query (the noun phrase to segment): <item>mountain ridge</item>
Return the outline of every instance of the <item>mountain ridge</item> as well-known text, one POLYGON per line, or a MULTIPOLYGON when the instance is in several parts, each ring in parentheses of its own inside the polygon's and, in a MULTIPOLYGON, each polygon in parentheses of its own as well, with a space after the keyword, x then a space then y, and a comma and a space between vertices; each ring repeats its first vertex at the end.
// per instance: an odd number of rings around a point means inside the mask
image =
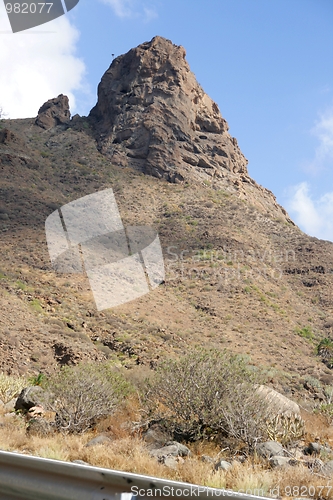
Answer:
POLYGON ((332 372, 314 350, 321 339, 332 335, 333 300, 332 293, 332 244, 304 235, 270 193, 248 177, 245 159, 227 129, 227 123, 196 83, 184 59, 184 50, 160 38, 144 44, 113 61, 100 86, 100 92, 105 94, 88 117, 73 116, 69 121, 66 97, 52 99, 42 106, 37 118, 1 121, 0 139, 1 197, 0 212, 1 252, 0 297, 0 369, 12 373, 52 372, 64 364, 76 364, 80 361, 110 358, 132 370, 153 367, 164 357, 177 357, 191 346, 209 345, 248 356, 254 366, 265 366, 270 375, 271 386, 287 395, 294 394, 306 401, 312 400, 319 391, 305 388, 305 377, 327 380, 333 385, 332 372), (149 225, 155 228, 160 236, 166 267, 166 281, 157 290, 133 302, 99 313, 95 309, 88 281, 84 275, 59 275, 52 270, 47 250, 44 227, 47 216, 59 207, 82 196, 111 187, 114 192, 124 225, 149 225), (200 93, 197 103, 190 104, 189 91, 170 84, 175 77, 163 79, 163 71, 150 66, 161 52, 160 46, 173 51, 168 72, 177 63, 190 81, 189 87, 200 93), (135 75, 125 92, 120 91, 128 76, 122 70, 125 60, 135 75), (137 71, 137 60, 145 53, 148 66, 137 71), (200 120, 195 122, 201 101, 208 103, 200 120), (146 106, 140 104, 142 98, 150 100, 147 81, 151 85, 152 103, 146 106), (190 107, 189 118, 177 116, 188 102, 190 107), (216 122, 215 131, 202 131, 210 120, 216 122), (165 100, 173 105, 166 118, 160 111, 166 109, 165 100), (184 160, 185 153, 196 158, 193 165, 184 160), (214 168, 199 165, 199 159, 211 162, 214 168), (219 144, 224 154, 211 155, 219 144), (131 105, 121 124, 122 110, 131 105), (224 166, 217 163, 216 156, 223 161, 231 161, 224 166), (156 87, 150 82, 158 75, 156 87), (142 147, 142 159, 136 152, 142 147), (234 164, 230 155, 235 151, 234 164), (138 88, 132 83, 138 78, 138 88))

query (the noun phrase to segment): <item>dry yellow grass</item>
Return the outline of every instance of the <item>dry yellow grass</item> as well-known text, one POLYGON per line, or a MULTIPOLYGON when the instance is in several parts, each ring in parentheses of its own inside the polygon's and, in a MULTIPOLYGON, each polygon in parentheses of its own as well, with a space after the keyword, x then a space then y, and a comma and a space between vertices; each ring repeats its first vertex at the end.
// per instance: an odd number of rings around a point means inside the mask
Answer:
MULTIPOLYGON (((278 496, 283 498, 300 497, 319 499, 333 499, 333 482, 301 466, 290 467, 283 469, 269 469, 263 461, 256 457, 248 458, 243 464, 235 460, 231 469, 226 472, 215 472, 211 464, 201 460, 202 454, 223 458, 223 454, 219 454, 219 448, 212 443, 197 443, 191 446, 192 456, 186 459, 180 459, 176 469, 170 469, 150 457, 142 439, 138 436, 129 435, 126 422, 137 416, 138 407, 133 400, 124 413, 111 417, 100 423, 96 431, 81 435, 72 435, 64 436, 56 433, 48 437, 28 436, 26 432, 26 423, 22 417, 0 415, 0 449, 30 454, 46 458, 68 461, 79 459, 96 466, 170 479, 219 488, 224 488, 261 496, 278 496), (109 443, 85 448, 86 443, 97 433, 104 432, 113 440, 109 443)), ((331 431, 320 417, 310 415, 307 419, 308 430, 317 425, 316 431, 323 438, 331 435, 331 431)), ((313 437, 309 430, 308 436, 313 437)))

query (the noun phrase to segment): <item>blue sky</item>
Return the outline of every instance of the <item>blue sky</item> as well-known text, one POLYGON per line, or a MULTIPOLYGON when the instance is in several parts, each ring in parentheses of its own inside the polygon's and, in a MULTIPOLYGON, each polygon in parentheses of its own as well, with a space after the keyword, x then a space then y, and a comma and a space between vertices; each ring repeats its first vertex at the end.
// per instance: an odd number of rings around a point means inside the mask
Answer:
POLYGON ((66 16, 24 33, 12 34, 2 4, 0 10, 0 104, 11 117, 36 116, 39 107, 44 101, 61 93, 69 95, 73 113, 87 114, 96 101, 96 89, 102 75, 112 61, 112 54, 119 55, 156 35, 161 35, 185 47, 189 64, 203 88, 218 104, 222 114, 229 123, 231 135, 236 137, 243 152, 248 159, 250 175, 258 182, 273 191, 277 198, 303 230, 315 236, 333 240, 333 0, 80 0, 79 4, 66 16))

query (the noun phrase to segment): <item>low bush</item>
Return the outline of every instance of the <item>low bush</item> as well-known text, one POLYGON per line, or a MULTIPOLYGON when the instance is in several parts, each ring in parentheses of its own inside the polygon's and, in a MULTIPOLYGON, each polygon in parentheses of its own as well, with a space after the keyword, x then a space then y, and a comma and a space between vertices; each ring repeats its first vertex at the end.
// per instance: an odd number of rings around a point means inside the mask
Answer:
POLYGON ((214 350, 196 350, 175 361, 170 360, 161 364, 154 375, 146 381, 145 398, 149 413, 149 418, 153 420, 160 419, 175 433, 187 440, 194 440, 221 435, 232 437, 243 443, 250 449, 254 448, 257 442, 267 437, 266 423, 268 416, 268 403, 254 390, 254 385, 260 382, 258 374, 249 368, 241 357, 214 350))
POLYGON ((59 373, 48 379, 45 385, 45 399, 44 403, 47 409, 56 413, 56 426, 59 431, 66 433, 82 433, 93 427, 100 419, 112 414, 120 405, 125 397, 130 391, 130 386, 120 375, 116 373, 110 364, 82 364, 74 367, 64 366, 59 373))

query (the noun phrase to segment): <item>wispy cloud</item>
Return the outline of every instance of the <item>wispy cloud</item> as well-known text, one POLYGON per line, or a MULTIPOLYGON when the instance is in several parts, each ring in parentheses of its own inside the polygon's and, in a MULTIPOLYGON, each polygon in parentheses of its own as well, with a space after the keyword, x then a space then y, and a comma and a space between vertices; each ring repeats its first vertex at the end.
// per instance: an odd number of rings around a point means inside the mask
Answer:
POLYGON ((327 158, 329 159, 333 159, 333 106, 331 109, 321 116, 314 129, 314 132, 320 140, 320 144, 317 150, 317 156, 323 160, 327 158))
POLYGON ((133 2, 134 4, 133 0, 102 0, 103 3, 110 5, 116 15, 121 18, 130 17, 132 17, 133 13, 135 12, 133 2))
POLYGON ((61 17, 43 26, 15 34, 11 33, 8 19, 5 11, 3 2, 0 2, 0 104, 10 118, 22 118, 36 116, 39 108, 45 101, 62 93, 68 95, 72 111, 75 110, 75 104, 74 91, 81 89, 85 71, 85 66, 82 60, 76 56, 76 49, 79 33, 75 27, 71 24, 66 16, 61 17))
POLYGON ((145 2, 141 0, 100 0, 104 3, 109 5, 113 10, 116 15, 121 18, 130 18, 141 17, 144 21, 148 22, 157 17, 158 15, 156 9, 152 6, 145 2))
POLYGON ((157 18, 158 16, 158 14, 155 8, 144 7, 144 11, 145 19, 146 22, 150 22, 152 20, 157 18))
POLYGON ((316 123, 311 132, 318 139, 319 143, 316 149, 314 158, 307 166, 307 170, 313 173, 317 173, 327 168, 329 162, 333 162, 333 105, 326 112, 322 113, 316 123))
POLYGON ((292 188, 290 197, 287 203, 287 207, 290 214, 301 228, 307 233, 322 239, 333 241, 333 192, 328 192, 317 199, 313 199, 308 183, 303 182, 292 188))

